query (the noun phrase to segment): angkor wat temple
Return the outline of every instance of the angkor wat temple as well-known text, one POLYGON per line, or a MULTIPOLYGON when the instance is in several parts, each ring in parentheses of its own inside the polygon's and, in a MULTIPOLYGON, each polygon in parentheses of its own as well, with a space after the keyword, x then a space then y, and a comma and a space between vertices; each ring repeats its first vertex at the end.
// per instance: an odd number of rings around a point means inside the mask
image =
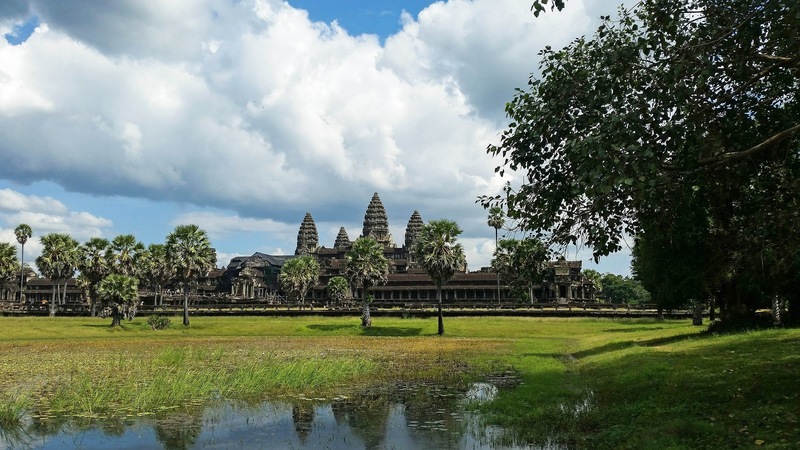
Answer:
MULTIPOLYGON (((311 214, 306 212, 299 229, 294 255, 271 255, 257 253, 232 259, 223 276, 222 289, 234 297, 254 299, 263 298, 276 298, 280 293, 278 275, 284 262, 299 255, 313 255, 321 266, 319 282, 309 295, 314 301, 323 302, 327 299, 326 287, 329 279, 343 273, 342 264, 346 253, 350 248, 352 242, 345 228, 341 227, 332 247, 320 246, 317 229, 311 214)), ((408 220, 402 246, 395 245, 390 232, 388 217, 379 196, 375 192, 366 210, 360 236, 371 237, 383 246, 385 256, 390 263, 390 272, 387 284, 373 287, 370 291, 376 301, 401 303, 417 301, 436 301, 436 291, 428 276, 414 261, 412 250, 416 239, 425 224, 418 211, 413 211, 408 220)), ((534 289, 534 295, 539 302, 572 301, 593 301, 595 297, 594 285, 582 274, 580 261, 555 261, 550 263, 545 281, 534 289)), ((497 275, 485 268, 470 273, 465 266, 462 271, 456 274, 443 289, 443 301, 447 303, 464 302, 488 303, 498 301, 497 275)), ((501 301, 512 301, 505 286, 500 286, 501 301)), ((360 293, 354 293, 359 299, 360 293)))

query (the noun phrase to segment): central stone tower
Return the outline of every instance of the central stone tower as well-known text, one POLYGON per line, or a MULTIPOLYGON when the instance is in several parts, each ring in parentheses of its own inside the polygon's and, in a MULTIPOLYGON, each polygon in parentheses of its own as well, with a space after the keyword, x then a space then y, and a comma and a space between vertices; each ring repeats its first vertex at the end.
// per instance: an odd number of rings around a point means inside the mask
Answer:
POLYGON ((364 219, 362 237, 371 237, 384 246, 394 247, 391 235, 389 231, 387 214, 383 205, 377 192, 373 196, 366 211, 364 219))

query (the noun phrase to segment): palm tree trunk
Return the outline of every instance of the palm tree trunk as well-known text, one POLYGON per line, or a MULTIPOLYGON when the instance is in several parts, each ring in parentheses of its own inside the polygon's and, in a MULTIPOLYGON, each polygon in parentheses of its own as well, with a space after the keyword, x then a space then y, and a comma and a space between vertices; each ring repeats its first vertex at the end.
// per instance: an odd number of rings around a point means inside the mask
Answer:
POLYGON ((20 303, 24 303, 25 299, 23 291, 24 287, 24 244, 21 244, 21 258, 20 269, 21 267, 20 273, 21 271, 20 278, 20 303))
POLYGON ((51 317, 55 317, 56 313, 56 291, 58 284, 54 281, 52 286, 50 306, 49 315, 51 317))
MULTIPOLYGON (((499 271, 496 271, 497 287, 497 295, 498 305, 501 305, 501 301, 500 282, 500 278, 499 271)), ((497 251, 498 241, 498 230, 499 229, 495 228, 495 240, 496 242, 495 251, 497 251)))
POLYGON ((437 293, 438 315, 438 334, 443 336, 444 332, 443 316, 442 309, 442 290, 441 286, 437 286, 437 293))
POLYGON ((189 323, 188 299, 188 294, 189 288, 187 284, 185 287, 184 285, 184 293, 183 316, 183 325, 188 327, 189 323))
POLYGON ((367 289, 365 286, 363 296, 363 310, 361 320, 361 327, 371 327, 371 318, 368 297, 367 289))
POLYGON ((65 305, 66 304, 67 284, 68 280, 66 277, 64 280, 64 288, 62 294, 61 305, 65 305))

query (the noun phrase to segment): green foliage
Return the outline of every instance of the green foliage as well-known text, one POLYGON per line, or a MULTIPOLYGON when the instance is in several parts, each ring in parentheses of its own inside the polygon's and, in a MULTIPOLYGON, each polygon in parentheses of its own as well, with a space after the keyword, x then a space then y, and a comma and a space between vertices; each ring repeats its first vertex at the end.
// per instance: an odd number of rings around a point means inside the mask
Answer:
POLYGON ((341 304, 350 294, 350 287, 348 282, 343 276, 335 276, 330 279, 327 286, 328 294, 335 305, 341 304))
POLYGON ((16 248, 11 244, 3 242, 0 242, 0 286, 3 286, 9 283, 13 280, 17 270, 19 270, 20 266, 19 262, 16 256, 16 248))
POLYGON ((163 330, 169 328, 171 325, 171 321, 168 317, 159 315, 155 314, 157 315, 152 315, 148 318, 147 323, 149 327, 153 330, 163 330))
MULTIPOLYGON (((503 206, 522 228, 548 236, 549 242, 561 245, 583 242, 592 248, 595 259, 619 250, 623 235, 641 236, 658 249, 673 249, 703 278, 697 288, 715 293, 728 318, 746 315, 775 294, 795 299, 792 289, 800 285, 794 259, 800 248, 797 213, 800 202, 800 98, 796 95, 800 73, 800 33, 800 3, 756 0, 644 0, 629 10, 621 9, 616 22, 607 17, 592 38, 579 38, 561 51, 546 47, 541 53, 541 79, 531 79, 527 90, 518 92, 506 109, 511 122, 499 145, 489 147, 488 152, 503 159, 496 172, 520 171, 526 181, 520 186, 507 185, 503 196, 482 198, 485 206, 503 206), (702 242, 716 251, 705 254, 676 242, 702 242), (679 220, 683 212, 705 221, 689 223, 679 220), (762 260, 771 270, 760 271, 762 260)), ((640 256, 666 259, 660 250, 643 252, 640 256)), ((668 279, 680 279, 673 272, 668 279)))
POLYGON ((196 281, 199 277, 204 276, 213 268, 216 262, 216 255, 205 232, 196 225, 178 225, 167 237, 165 246, 167 266, 183 288, 184 298, 183 326, 189 326, 188 301, 188 294, 192 283, 196 281))
POLYGON ((110 274, 101 281, 98 286, 97 291, 99 298, 103 303, 105 307, 109 308, 112 319, 112 326, 117 326, 121 324, 122 317, 127 317, 132 319, 135 314, 138 304, 139 299, 138 294, 138 280, 132 277, 118 274, 110 274))
POLYGON ((383 252, 383 246, 370 237, 360 237, 354 241, 350 249, 346 254, 343 266, 344 274, 350 282, 354 289, 362 288, 363 310, 361 320, 362 327, 371 327, 371 320, 369 305, 371 298, 368 291, 370 287, 388 282, 389 264, 383 252))
POLYGON ((313 256, 309 255, 304 255, 288 260, 282 267, 278 279, 283 291, 292 301, 303 304, 308 291, 315 285, 318 280, 320 267, 319 264, 313 256))
POLYGON ((616 304, 637 304, 650 302, 651 298, 649 293, 638 280, 629 277, 609 273, 602 275, 600 281, 603 289, 603 293, 610 302, 616 304))
POLYGON ((545 265, 550 259, 550 251, 538 238, 528 237, 521 240, 506 239, 501 240, 495 252, 492 262, 492 269, 498 273, 503 281, 508 285, 512 295, 521 298, 526 298, 530 301, 534 302, 533 291, 533 285, 542 281, 545 271, 545 265))

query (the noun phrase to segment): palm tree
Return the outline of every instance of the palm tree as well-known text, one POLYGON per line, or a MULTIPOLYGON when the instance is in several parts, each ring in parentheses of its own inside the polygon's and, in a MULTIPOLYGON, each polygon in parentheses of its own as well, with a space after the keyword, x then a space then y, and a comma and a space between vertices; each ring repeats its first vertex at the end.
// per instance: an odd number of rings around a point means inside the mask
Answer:
POLYGON ((293 300, 300 303, 302 310, 307 292, 315 285, 318 280, 320 267, 319 264, 313 256, 309 255, 305 255, 288 260, 282 267, 278 278, 282 289, 293 300))
POLYGON ((371 327, 371 320, 369 306, 371 299, 368 292, 370 287, 388 282, 389 264, 384 254, 382 245, 370 237, 360 237, 353 242, 350 250, 346 253, 343 267, 345 275, 349 280, 354 289, 362 288, 363 304, 363 312, 361 320, 362 327, 371 327))
MULTIPOLYGON (((498 232, 501 227, 503 227, 505 220, 503 211, 501 207, 496 206, 489 208, 489 213, 487 223, 489 226, 495 229, 495 249, 497 249, 498 243, 498 232)), ((501 301, 500 284, 500 274, 496 272, 497 280, 497 293, 498 305, 501 301)))
POLYGON ((341 276, 335 276, 330 279, 327 286, 328 294, 334 305, 339 306, 342 302, 348 296, 350 288, 347 280, 341 276))
POLYGON ((415 248, 415 254, 420 265, 428 274, 437 289, 438 319, 438 334, 442 335, 444 331, 442 308, 442 286, 448 282, 456 272, 464 270, 466 265, 466 261, 462 244, 456 242, 456 237, 461 234, 462 230, 454 221, 442 219, 431 221, 426 224, 419 236, 415 248))
POLYGON ((19 262, 16 257, 16 250, 12 244, 0 242, 0 287, 6 288, 10 281, 14 280, 16 271, 19 267, 19 262))
POLYGON ((166 253, 166 246, 162 244, 150 244, 146 250, 140 254, 139 261, 137 265, 139 269, 139 275, 143 282, 149 283, 152 287, 154 292, 154 307, 163 304, 163 299, 162 290, 163 286, 173 278, 173 274, 172 269, 167 262, 166 253))
POLYGON ((110 242, 105 238, 94 237, 79 247, 80 254, 79 267, 82 276, 86 279, 90 308, 90 313, 93 318, 96 314, 97 289, 100 282, 111 273, 110 248, 110 242))
POLYGON ((196 225, 178 225, 173 232, 168 235, 166 241, 166 257, 168 266, 173 271, 178 282, 182 284, 184 296, 184 306, 183 325, 189 326, 188 299, 189 290, 192 283, 212 269, 216 262, 216 256, 205 231, 201 229, 196 225))
POLYGON ((49 278, 53 284, 50 307, 50 317, 55 316, 56 310, 57 303, 65 303, 66 297, 66 287, 68 279, 73 276, 78 267, 79 254, 78 251, 78 242, 76 241, 67 234, 55 233, 50 233, 41 237, 40 240, 43 246, 42 254, 36 260, 36 264, 42 274, 49 278), (64 286, 63 294, 58 299, 62 281, 64 286))
POLYGON ((136 276, 136 264, 139 256, 145 249, 144 245, 136 240, 134 235, 129 234, 125 235, 118 235, 112 241, 110 245, 110 252, 112 264, 112 271, 119 274, 130 276, 136 276))
POLYGON ((99 297, 103 303, 111 308, 112 312, 112 327, 121 325, 121 321, 123 314, 127 315, 129 309, 134 308, 138 298, 138 281, 133 277, 117 274, 110 274, 101 281, 97 289, 99 297))
POLYGON ((21 269, 20 278, 20 302, 24 302, 24 295, 23 293, 25 276, 24 275, 24 246, 28 239, 32 237, 32 230, 30 226, 24 223, 17 226, 14 231, 17 241, 21 245, 20 260, 20 265, 21 269))

